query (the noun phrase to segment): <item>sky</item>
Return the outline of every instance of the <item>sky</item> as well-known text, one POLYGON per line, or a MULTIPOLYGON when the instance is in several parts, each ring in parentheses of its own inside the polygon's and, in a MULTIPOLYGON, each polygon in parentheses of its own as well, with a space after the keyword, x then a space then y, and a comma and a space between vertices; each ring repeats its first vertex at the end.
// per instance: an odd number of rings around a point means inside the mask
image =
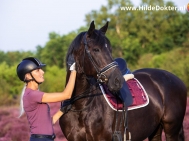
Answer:
MULTIPOLYGON (((61 0, 0 0, 0 50, 5 52, 10 51, 35 51, 37 45, 44 46, 49 39, 48 37, 50 32, 55 32, 60 35, 65 35, 72 31, 76 31, 78 29, 82 26, 85 26, 85 15, 89 13, 93 10, 99 10, 102 5, 107 6, 107 0, 67 0, 69 1, 61 0)), ((176 6, 186 6, 189 2, 188 0, 172 0, 176 6)), ((131 0, 134 5, 137 6, 140 4, 141 0, 131 0)))

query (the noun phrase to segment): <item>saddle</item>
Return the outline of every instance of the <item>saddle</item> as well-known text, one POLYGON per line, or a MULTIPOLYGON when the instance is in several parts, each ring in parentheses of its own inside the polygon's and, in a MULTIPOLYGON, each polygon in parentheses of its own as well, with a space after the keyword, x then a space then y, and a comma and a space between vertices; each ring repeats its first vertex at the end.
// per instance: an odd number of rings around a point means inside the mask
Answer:
POLYGON ((124 106, 124 105, 125 102, 128 107, 128 110, 132 110, 144 107, 148 105, 149 103, 149 98, 145 90, 140 82, 135 78, 130 78, 132 79, 128 79, 124 84, 121 90, 123 92, 119 93, 121 94, 122 99, 119 99, 113 94, 109 91, 106 85, 100 85, 100 88, 102 92, 104 97, 106 100, 108 104, 113 110, 118 111, 122 111, 124 106), (124 100, 124 104, 123 101, 122 100, 124 100))

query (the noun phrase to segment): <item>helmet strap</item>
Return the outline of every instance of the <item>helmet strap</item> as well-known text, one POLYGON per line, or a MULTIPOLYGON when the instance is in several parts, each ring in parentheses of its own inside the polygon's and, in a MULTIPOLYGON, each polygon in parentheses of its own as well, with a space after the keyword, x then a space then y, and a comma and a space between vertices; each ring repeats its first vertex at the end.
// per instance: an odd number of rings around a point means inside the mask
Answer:
POLYGON ((43 82, 40 82, 36 81, 36 80, 33 76, 31 72, 30 73, 30 74, 32 78, 33 79, 26 80, 23 82, 29 83, 27 82, 34 81, 38 84, 38 85, 42 83, 43 82))

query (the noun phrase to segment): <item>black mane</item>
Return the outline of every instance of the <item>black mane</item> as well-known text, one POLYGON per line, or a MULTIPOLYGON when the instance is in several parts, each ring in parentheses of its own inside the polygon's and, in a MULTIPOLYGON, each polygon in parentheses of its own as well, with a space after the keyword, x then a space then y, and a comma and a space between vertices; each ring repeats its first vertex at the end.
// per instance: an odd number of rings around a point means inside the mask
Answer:
MULTIPOLYGON (((78 50, 80 46, 81 41, 83 37, 86 32, 81 32, 81 33, 77 35, 75 39, 73 40, 68 49, 67 55, 66 58, 66 62, 68 61, 68 57, 70 54, 71 56, 74 50, 78 50)), ((68 66, 67 67, 68 69, 68 66)))
MULTIPOLYGON (((91 36, 89 41, 87 42, 90 42, 90 40, 96 41, 92 43, 95 43, 93 44, 99 45, 103 47, 105 46, 105 43, 109 44, 109 48, 110 47, 110 42, 108 38, 100 31, 99 30, 95 30, 93 35, 91 36)), ((81 45, 81 43, 83 36, 87 33, 85 32, 81 32, 81 33, 77 35, 75 39, 73 40, 68 49, 67 55, 66 58, 66 63, 68 60, 68 56, 73 54, 74 51, 79 49, 81 45)), ((112 49, 110 48, 109 49, 111 53, 112 51, 112 49)), ((67 67, 68 69, 68 66, 67 67)))

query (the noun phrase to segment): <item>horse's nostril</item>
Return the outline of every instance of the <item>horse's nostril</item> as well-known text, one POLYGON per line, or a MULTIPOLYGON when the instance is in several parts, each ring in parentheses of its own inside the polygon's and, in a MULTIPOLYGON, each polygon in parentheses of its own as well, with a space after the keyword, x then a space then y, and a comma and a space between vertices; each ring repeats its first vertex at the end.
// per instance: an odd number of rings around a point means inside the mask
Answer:
POLYGON ((120 85, 120 81, 118 77, 116 77, 114 83, 117 87, 118 86, 120 85))

